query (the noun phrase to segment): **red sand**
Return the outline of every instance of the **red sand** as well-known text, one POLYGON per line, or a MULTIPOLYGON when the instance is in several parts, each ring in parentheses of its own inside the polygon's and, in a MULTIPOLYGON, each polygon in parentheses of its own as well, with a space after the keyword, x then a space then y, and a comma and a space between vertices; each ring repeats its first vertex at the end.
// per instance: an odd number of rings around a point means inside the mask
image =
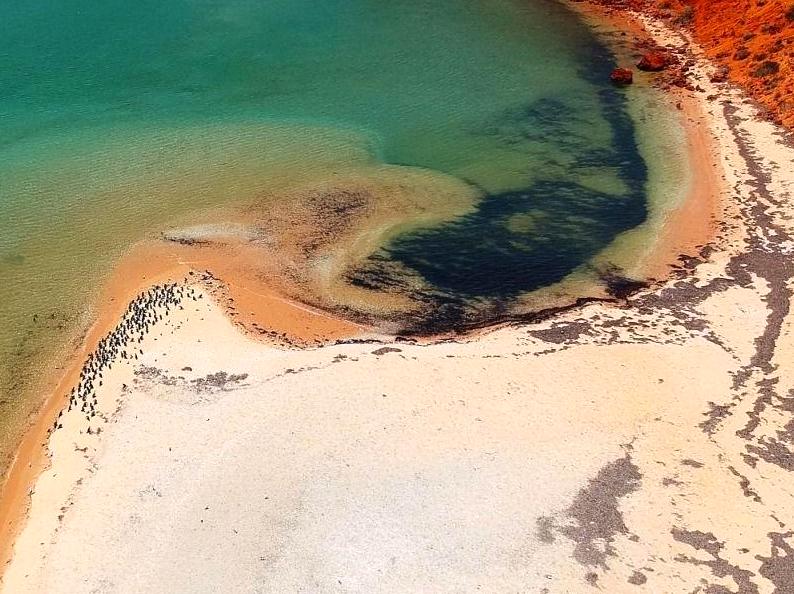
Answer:
POLYGON ((633 10, 665 20, 675 27, 687 27, 691 30, 695 39, 715 62, 727 69, 728 80, 741 86, 768 111, 770 119, 794 130, 794 3, 789 0, 592 0, 597 4, 617 10, 633 10))

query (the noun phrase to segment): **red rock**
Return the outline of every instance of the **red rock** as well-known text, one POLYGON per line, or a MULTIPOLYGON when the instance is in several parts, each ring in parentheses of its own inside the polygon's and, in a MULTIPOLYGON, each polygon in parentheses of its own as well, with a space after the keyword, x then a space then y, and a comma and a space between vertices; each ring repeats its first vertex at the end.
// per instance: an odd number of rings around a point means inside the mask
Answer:
POLYGON ((633 83, 633 73, 630 69, 622 68, 615 68, 610 75, 610 79, 614 84, 625 85, 633 83))
POLYGON ((667 59, 665 55, 658 52, 648 52, 643 55, 637 66, 640 70, 647 71, 652 71, 654 72, 663 70, 667 65, 667 59))
POLYGON ((728 77, 729 71, 727 67, 719 67, 715 72, 710 78, 711 83, 719 83, 727 81, 728 77))
MULTIPOLYGON (((658 19, 662 10, 673 17, 668 23, 673 29, 686 28, 710 58, 715 58, 718 65, 731 68, 726 80, 743 87, 751 96, 759 101, 790 129, 794 131, 794 100, 787 98, 794 97, 794 62, 791 58, 791 34, 794 24, 794 0, 589 0, 619 14, 636 11, 658 19), (757 55, 765 55, 765 59, 779 63, 779 72, 763 76, 764 72, 758 72, 759 63, 751 58, 757 55), (687 24, 675 15, 687 15, 687 24)), ((671 70, 677 58, 683 62, 687 60, 686 54, 661 48, 646 40, 635 45, 639 53, 659 52, 668 57, 666 70, 671 70)), ((672 86, 688 87, 689 83, 679 81, 672 86)), ((722 82, 723 74, 717 73, 717 82, 722 82)))

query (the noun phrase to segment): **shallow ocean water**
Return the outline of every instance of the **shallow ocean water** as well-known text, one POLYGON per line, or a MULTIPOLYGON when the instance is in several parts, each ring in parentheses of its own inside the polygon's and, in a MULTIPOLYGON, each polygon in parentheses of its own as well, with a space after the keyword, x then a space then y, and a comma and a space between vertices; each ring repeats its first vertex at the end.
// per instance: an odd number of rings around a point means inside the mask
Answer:
MULTIPOLYGON (((448 220, 389 233, 375 252, 346 271, 343 281, 375 292, 400 287, 399 270, 422 282, 405 290, 431 309, 441 302, 448 311, 440 325, 503 309, 524 293, 557 283, 584 266, 625 231, 647 223, 653 182, 680 176, 669 158, 662 166, 636 114, 645 113, 607 82, 614 60, 605 45, 571 12, 551 0, 407 0, 396 4, 369 0, 188 0, 90 3, 84 0, 33 0, 0 7, 0 212, 0 421, 17 422, 31 407, 24 395, 38 364, 56 350, 70 332, 91 320, 88 305, 107 269, 138 239, 157 236, 165 229, 205 219, 214 209, 248 205, 294 186, 384 163, 431 170, 445 189, 453 178, 468 189, 457 206, 450 203, 448 220)), ((659 109, 656 113, 657 129, 673 117, 659 109)))

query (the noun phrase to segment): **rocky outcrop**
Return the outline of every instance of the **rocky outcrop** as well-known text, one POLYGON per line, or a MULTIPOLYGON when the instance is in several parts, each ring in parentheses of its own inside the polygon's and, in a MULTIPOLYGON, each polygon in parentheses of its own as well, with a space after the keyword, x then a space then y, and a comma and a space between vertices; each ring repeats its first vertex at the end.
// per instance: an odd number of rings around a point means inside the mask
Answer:
POLYGON ((640 70, 653 72, 657 72, 663 70, 667 66, 668 60, 664 54, 660 52, 648 52, 643 55, 637 65, 640 70))
POLYGON ((632 70, 624 68, 615 68, 610 75, 610 79, 614 84, 619 85, 627 85, 633 83, 633 74, 632 70))
POLYGON ((794 4, 789 0, 768 0, 761 2, 746 0, 693 0, 693 14, 692 25, 695 38, 717 62, 728 68, 728 79, 745 87, 751 95, 767 108, 772 119, 794 129, 794 4))

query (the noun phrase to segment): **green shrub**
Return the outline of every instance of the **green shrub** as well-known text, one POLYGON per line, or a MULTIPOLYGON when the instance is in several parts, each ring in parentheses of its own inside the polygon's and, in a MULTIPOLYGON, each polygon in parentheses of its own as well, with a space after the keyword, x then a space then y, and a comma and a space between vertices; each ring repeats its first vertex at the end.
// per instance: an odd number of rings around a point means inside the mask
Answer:
POLYGON ((694 16, 694 7, 688 4, 679 14, 676 20, 680 24, 684 25, 688 25, 692 23, 694 16))
POLYGON ((756 77, 764 77, 777 74, 779 71, 779 63, 772 61, 768 60, 760 64, 758 68, 752 72, 752 75, 756 77))

